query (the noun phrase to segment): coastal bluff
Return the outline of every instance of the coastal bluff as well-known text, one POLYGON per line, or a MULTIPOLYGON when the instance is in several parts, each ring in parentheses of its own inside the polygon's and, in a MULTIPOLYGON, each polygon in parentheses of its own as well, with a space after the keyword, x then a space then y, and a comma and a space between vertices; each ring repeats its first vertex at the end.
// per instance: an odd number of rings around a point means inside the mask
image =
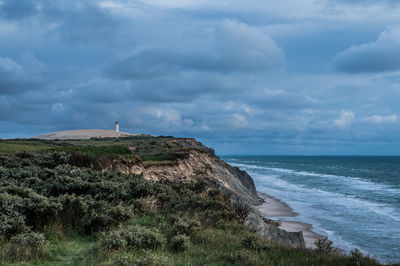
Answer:
POLYGON ((215 187, 230 198, 232 205, 244 204, 248 206, 248 212, 243 223, 253 230, 262 237, 280 244, 304 248, 305 244, 302 232, 287 232, 263 217, 256 207, 264 202, 258 195, 252 178, 244 171, 228 164, 215 155, 214 150, 191 138, 175 138, 171 137, 161 138, 161 142, 155 137, 147 135, 135 135, 127 133, 105 130, 72 130, 45 134, 33 138, 45 140, 68 140, 80 142, 86 140, 107 139, 126 146, 132 153, 137 154, 146 160, 133 160, 115 159, 102 166, 104 169, 129 174, 142 175, 145 179, 157 181, 165 180, 179 182, 189 182, 199 180, 204 180, 211 186, 215 187), (147 141, 149 145, 143 148, 143 142, 128 141, 137 139, 142 139, 147 141), (160 159, 156 157, 167 156, 160 159))
MULTIPOLYGON (((248 214, 243 223, 251 228, 259 235, 269 240, 282 244, 291 246, 304 248, 305 244, 302 232, 288 232, 278 227, 274 224, 269 223, 257 209, 256 207, 264 202, 258 195, 252 178, 244 171, 236 167, 231 166, 216 156, 214 150, 193 139, 184 138, 177 138, 169 141, 185 148, 185 155, 177 159, 173 162, 164 164, 148 164, 138 161, 134 162, 116 161, 110 164, 109 168, 120 172, 142 175, 147 179, 160 181, 161 180, 167 180, 185 182, 201 179, 206 181, 217 188, 225 194, 229 196, 233 205, 240 201, 249 204, 250 209, 248 214)), ((136 147, 129 147, 135 151, 136 147)))

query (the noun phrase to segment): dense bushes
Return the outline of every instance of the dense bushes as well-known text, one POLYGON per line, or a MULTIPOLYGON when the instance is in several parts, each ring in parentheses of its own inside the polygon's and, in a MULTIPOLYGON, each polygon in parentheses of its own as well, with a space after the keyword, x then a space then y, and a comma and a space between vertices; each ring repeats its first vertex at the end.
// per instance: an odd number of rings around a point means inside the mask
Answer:
POLYGON ((326 237, 319 239, 316 241, 315 242, 316 250, 319 254, 329 256, 336 255, 340 254, 340 250, 336 248, 333 246, 333 242, 331 241, 326 237))
POLYGON ((185 235, 189 236, 193 234, 199 230, 201 225, 201 223, 197 220, 185 217, 182 217, 175 221, 172 227, 172 231, 173 235, 185 235))
POLYGON ((48 243, 40 233, 51 226, 66 233, 73 232, 80 235, 91 235, 97 232, 106 232, 96 246, 98 251, 109 252, 133 248, 138 249, 153 250, 161 248, 168 248, 176 252, 188 250, 191 245, 190 237, 198 231, 201 226, 212 226, 224 220, 235 220, 239 219, 230 206, 229 200, 217 190, 211 190, 205 182, 189 183, 176 183, 168 181, 153 182, 137 176, 107 171, 98 171, 89 157, 83 154, 51 152, 47 153, 22 153, 10 156, 0 156, 0 236, 8 248, 3 250, 3 255, 11 251, 19 253, 19 257, 27 260, 37 258, 44 255, 48 243), (151 226, 132 224, 128 226, 125 222, 132 218, 149 215, 156 212, 159 220, 158 226, 151 226), (77 167, 79 161, 85 167, 77 167), (23 249, 27 250, 25 254, 20 254, 23 249))
POLYGON ((262 240, 258 237, 254 235, 253 235, 245 237, 242 241, 242 246, 246 249, 250 250, 257 251, 265 250, 269 248, 269 245, 267 245, 265 239, 264 241, 262 240))
POLYGON ((148 228, 142 226, 136 225, 124 229, 120 229, 112 232, 105 236, 101 241, 99 245, 101 249, 108 251, 118 250, 127 248, 132 247, 143 249, 155 249, 160 248, 164 246, 166 242, 164 235, 160 233, 160 231, 156 229, 151 230, 148 228))
POLYGON ((190 239, 188 236, 179 234, 171 238, 171 248, 176 251, 185 251, 189 249, 191 245, 190 239))
POLYGON ((234 210, 240 219, 241 222, 244 222, 247 217, 249 213, 251 208, 249 204, 245 201, 239 198, 238 198, 234 200, 233 199, 232 205, 234 210))
POLYGON ((49 241, 40 233, 36 233, 30 232, 16 235, 11 237, 10 242, 0 238, 0 257, 7 257, 10 261, 14 262, 19 261, 27 261, 37 259, 44 256, 48 255, 49 251, 49 241))
POLYGON ((131 154, 131 152, 127 146, 120 145, 100 146, 95 146, 91 145, 93 146, 71 146, 57 147, 56 150, 60 152, 75 153, 79 153, 90 154, 98 156, 105 155, 126 155, 131 154))
POLYGON ((151 198, 156 206, 167 213, 204 213, 198 221, 176 221, 171 218, 171 223, 174 227, 174 234, 190 234, 200 223, 207 224, 213 224, 222 219, 236 219, 225 198, 217 192, 217 196, 211 197, 203 193, 205 187, 204 183, 192 184, 179 184, 166 181, 158 183, 146 180, 137 176, 105 171, 96 171, 89 168, 79 168, 68 164, 70 158, 64 153, 58 154, 53 152, 49 154, 31 154, 25 153, 6 158, 2 156, 0 171, 0 235, 9 239, 16 234, 40 230, 45 226, 54 223, 59 224, 61 228, 71 229, 87 234, 112 229, 135 215, 147 211, 143 206, 143 199, 151 198))

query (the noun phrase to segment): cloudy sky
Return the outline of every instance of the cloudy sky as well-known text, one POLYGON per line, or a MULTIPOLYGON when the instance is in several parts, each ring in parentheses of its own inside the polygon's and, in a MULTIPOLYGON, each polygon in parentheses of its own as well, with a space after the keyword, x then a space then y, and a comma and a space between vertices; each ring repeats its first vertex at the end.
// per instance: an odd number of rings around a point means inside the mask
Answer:
POLYGON ((53 131, 76 129, 112 129, 116 120, 120 122, 121 130, 128 132, 194 137, 215 148, 218 154, 362 154, 400 154, 400 5, 397 0, 288 0, 272 1, 250 0, 243 1, 227 0, 148 0, 138 1, 116 0, 112 1, 92 0, 71 1, 67 0, 0 0, 0 138, 27 137, 53 131))

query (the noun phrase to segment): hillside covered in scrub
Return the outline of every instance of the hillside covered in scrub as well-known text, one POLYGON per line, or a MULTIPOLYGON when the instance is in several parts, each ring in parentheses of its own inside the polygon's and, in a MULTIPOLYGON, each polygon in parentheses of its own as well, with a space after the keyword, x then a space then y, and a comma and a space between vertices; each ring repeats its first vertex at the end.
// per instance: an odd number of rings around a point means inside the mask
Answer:
POLYGON ((286 232, 262 217, 251 207, 261 203, 252 180, 245 172, 230 166, 216 156, 213 150, 192 139, 167 137, 131 136, 124 138, 77 140, 44 140, 34 139, 0 140, 0 265, 18 264, 63 265, 248 265, 380 265, 374 260, 366 257, 354 250, 348 257, 333 248, 326 242, 321 242, 317 250, 305 249, 302 234, 286 232))

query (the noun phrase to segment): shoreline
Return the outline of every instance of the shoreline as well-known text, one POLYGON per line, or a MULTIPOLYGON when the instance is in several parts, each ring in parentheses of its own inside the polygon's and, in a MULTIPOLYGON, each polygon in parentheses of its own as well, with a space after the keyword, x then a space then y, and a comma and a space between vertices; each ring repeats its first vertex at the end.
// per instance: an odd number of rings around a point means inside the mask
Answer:
POLYGON ((324 237, 324 236, 312 231, 313 227, 312 224, 296 221, 288 221, 283 218, 290 217, 295 217, 299 215, 286 203, 263 192, 256 191, 259 197, 265 201, 260 206, 255 206, 262 215, 268 219, 275 220, 280 222, 279 228, 289 232, 296 232, 303 231, 303 235, 305 243, 307 248, 315 248, 315 241, 324 237))

